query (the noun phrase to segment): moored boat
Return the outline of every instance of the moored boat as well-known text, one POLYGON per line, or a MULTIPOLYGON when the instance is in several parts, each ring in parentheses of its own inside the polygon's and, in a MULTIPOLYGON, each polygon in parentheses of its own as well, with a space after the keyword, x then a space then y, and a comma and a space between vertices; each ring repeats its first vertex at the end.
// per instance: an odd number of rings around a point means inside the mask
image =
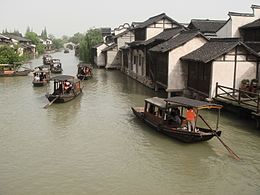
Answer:
POLYGON ((73 99, 82 93, 82 90, 80 80, 76 79, 74 76, 66 75, 59 75, 61 76, 56 76, 50 79, 54 82, 54 90, 52 94, 47 93, 46 95, 47 99, 51 102, 54 101, 54 103, 64 103, 69 101, 73 99))
POLYGON ((0 76, 4 77, 21 76, 26 76, 32 71, 31 69, 19 70, 19 66, 18 66, 14 64, 0 64, 0 76))
POLYGON ((82 80, 86 80, 92 78, 93 74, 92 72, 92 68, 90 64, 81 63, 76 66, 78 66, 77 77, 78 79, 82 80))
POLYGON ((153 128, 158 131, 171 137, 183 142, 190 143, 210 140, 212 138, 215 136, 220 136, 222 132, 218 130, 218 126, 220 114, 221 105, 191 99, 184 97, 173 97, 166 99, 156 97, 145 99, 145 107, 138 107, 132 108, 133 113, 140 119, 153 128), (217 109, 219 112, 216 123, 216 128, 217 129, 213 130, 209 128, 199 127, 197 121, 200 116, 203 122, 206 122, 198 112, 203 109, 217 109), (195 126, 193 130, 189 131, 189 130, 186 118, 184 116, 184 109, 190 108, 190 107, 194 109, 196 113, 195 126), (179 121, 174 119, 176 116, 179 117, 179 121))

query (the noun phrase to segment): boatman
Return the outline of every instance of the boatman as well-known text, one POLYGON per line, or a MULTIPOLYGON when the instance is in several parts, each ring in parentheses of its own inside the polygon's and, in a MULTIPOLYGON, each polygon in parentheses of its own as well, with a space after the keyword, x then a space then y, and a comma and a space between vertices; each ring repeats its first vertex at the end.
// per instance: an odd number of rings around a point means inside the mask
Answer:
POLYGON ((188 125, 188 129, 191 133, 191 131, 195 131, 195 127, 196 113, 193 109, 192 107, 188 107, 186 113, 186 118, 188 125))

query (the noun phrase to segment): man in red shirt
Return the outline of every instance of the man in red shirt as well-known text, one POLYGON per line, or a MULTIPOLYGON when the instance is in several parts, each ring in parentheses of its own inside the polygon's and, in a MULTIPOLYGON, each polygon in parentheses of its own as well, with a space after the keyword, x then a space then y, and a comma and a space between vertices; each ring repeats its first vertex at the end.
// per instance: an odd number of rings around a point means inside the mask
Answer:
POLYGON ((195 127, 196 113, 193 109, 192 107, 188 107, 186 113, 186 118, 188 125, 188 130, 191 131, 195 131, 195 127))

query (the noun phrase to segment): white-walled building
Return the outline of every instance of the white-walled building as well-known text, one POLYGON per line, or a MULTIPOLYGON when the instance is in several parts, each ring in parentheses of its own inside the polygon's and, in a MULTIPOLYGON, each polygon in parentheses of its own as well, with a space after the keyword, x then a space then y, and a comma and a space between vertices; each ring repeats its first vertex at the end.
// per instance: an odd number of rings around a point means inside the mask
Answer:
POLYGON ((216 83, 223 86, 238 89, 243 79, 248 79, 250 80, 258 78, 259 80, 259 60, 260 56, 253 50, 247 46, 242 42, 238 39, 227 38, 225 39, 212 39, 207 43, 198 49, 182 57, 181 59, 186 65, 188 69, 188 81, 187 86, 190 90, 200 94, 206 97, 210 97, 211 98, 215 96, 216 87, 216 83))
POLYGON ((228 13, 229 17, 229 18, 225 24, 216 32, 217 36, 217 37, 222 38, 241 37, 240 30, 239 32, 239 27, 243 26, 256 20, 260 18, 260 6, 256 5, 252 5, 251 7, 253 11, 253 13, 244 13, 230 12, 228 13))
POLYGON ((94 62, 95 64, 98 68, 105 67, 106 63, 105 62, 105 56, 103 52, 102 54, 102 50, 106 48, 107 47, 109 46, 103 42, 99 44, 98 44, 95 46, 93 48, 95 52, 93 53, 95 53, 94 58, 94 62))
POLYGON ((170 96, 174 93, 182 92, 187 86, 188 75, 188 71, 187 67, 183 65, 183 64, 180 60, 181 57, 197 49, 206 43, 209 40, 204 36, 197 30, 191 30, 187 31, 183 31, 174 37, 165 42, 162 43, 150 49, 152 61, 152 69, 154 69, 154 73, 156 88, 163 88, 168 92, 168 96, 170 96))
POLYGON ((134 35, 134 41, 129 44, 123 48, 122 71, 124 72, 133 78, 141 82, 150 87, 154 87, 152 83, 153 78, 153 74, 150 68, 150 60, 148 54, 147 56, 147 51, 152 47, 164 41, 168 40, 172 36, 167 36, 167 38, 163 38, 153 39, 163 33, 167 29, 180 28, 179 30, 184 27, 180 24, 169 17, 164 13, 152 17, 151 17, 145 21, 138 24, 130 30, 134 35))

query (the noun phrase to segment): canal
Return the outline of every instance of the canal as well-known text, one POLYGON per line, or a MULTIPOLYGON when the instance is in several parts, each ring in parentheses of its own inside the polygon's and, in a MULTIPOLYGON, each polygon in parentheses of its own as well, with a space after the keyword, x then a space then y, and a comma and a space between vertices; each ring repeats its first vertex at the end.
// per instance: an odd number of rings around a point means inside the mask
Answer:
MULTIPOLYGON (((215 138, 207 142, 194 144, 184 144, 160 134, 143 124, 135 118, 131 111, 130 106, 142 106, 145 98, 159 95, 126 76, 119 71, 107 71, 103 69, 95 69, 93 79, 84 82, 83 94, 72 101, 65 104, 53 104, 47 109, 41 108, 48 103, 44 95, 52 87, 32 88, 32 76, 11 78, 0 78, 0 195, 22 195, 69 194, 73 195, 94 194, 155 194, 242 194, 253 195, 260 194, 260 131, 255 129, 253 121, 239 118, 223 111, 220 126, 223 141, 241 157, 240 161, 234 160, 219 141, 215 138)), ((53 54, 55 58, 60 58, 63 65, 64 74, 76 75, 78 60, 72 52, 68 54, 60 53, 53 54)), ((217 114, 213 112, 205 112, 204 115, 208 122, 213 125, 217 114)), ((42 58, 32 60, 31 67, 42 64, 42 58)))

